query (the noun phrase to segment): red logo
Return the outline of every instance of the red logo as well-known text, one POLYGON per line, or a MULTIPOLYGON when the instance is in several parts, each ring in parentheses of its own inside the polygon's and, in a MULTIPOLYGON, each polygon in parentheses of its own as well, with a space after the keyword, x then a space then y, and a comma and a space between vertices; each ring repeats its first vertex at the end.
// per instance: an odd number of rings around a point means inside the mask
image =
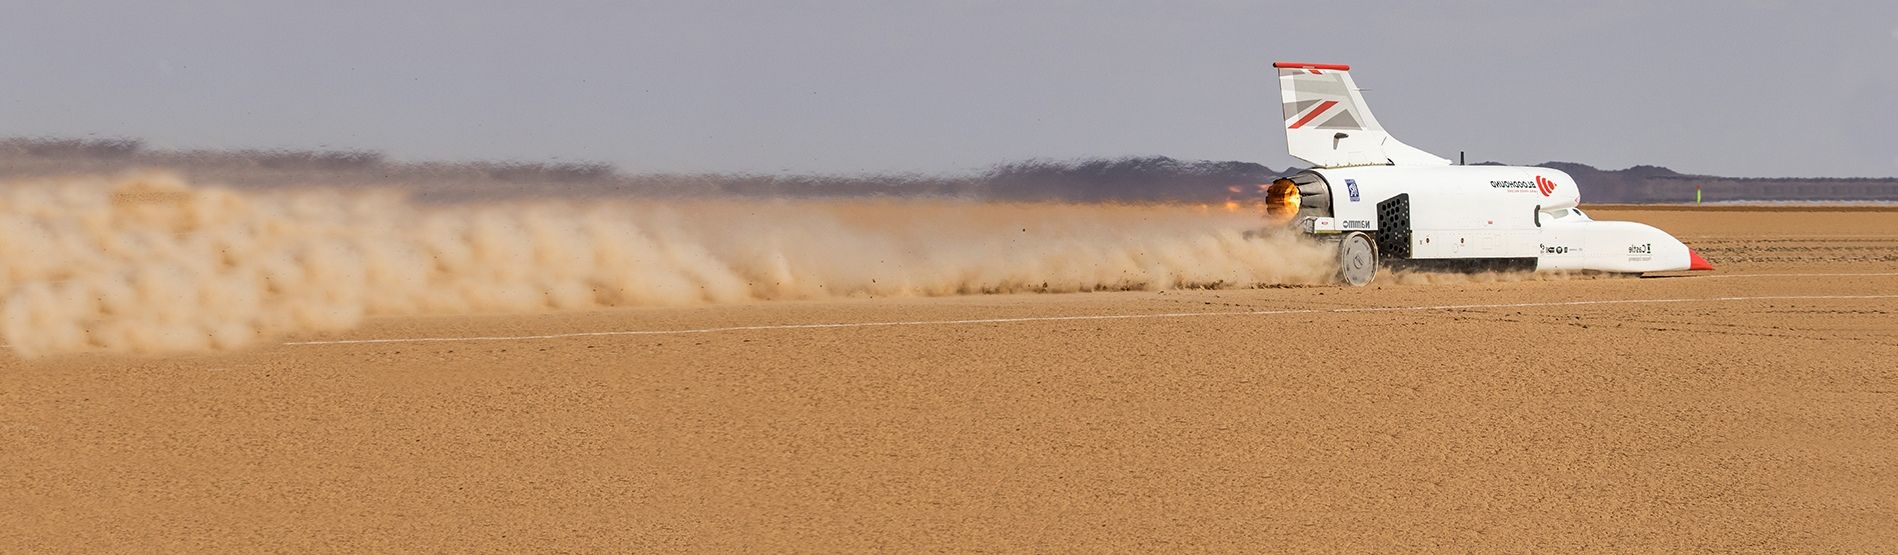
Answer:
POLYGON ((1539 191, 1545 197, 1550 196, 1557 186, 1556 182, 1553 181, 1540 176, 1537 176, 1535 180, 1539 191))

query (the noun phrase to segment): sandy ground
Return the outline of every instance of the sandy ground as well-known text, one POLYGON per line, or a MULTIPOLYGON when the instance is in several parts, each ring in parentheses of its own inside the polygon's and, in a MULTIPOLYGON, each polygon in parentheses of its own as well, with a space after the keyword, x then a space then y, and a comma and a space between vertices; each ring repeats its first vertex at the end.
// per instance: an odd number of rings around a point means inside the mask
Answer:
POLYGON ((229 354, 158 358, 87 355, 0 363, 0 552, 865 550, 1082 551, 1878 551, 1898 544, 1898 211, 1594 210, 1594 217, 1645 220, 1684 237, 1720 269, 1688 277, 1414 284, 1388 279, 1363 290, 1334 287, 861 300, 532 315, 383 319, 345 334, 296 341, 487 337, 468 341, 280 345, 229 354), (749 327, 753 329, 676 333, 504 337, 749 327), (783 328, 812 323, 895 324, 783 328))

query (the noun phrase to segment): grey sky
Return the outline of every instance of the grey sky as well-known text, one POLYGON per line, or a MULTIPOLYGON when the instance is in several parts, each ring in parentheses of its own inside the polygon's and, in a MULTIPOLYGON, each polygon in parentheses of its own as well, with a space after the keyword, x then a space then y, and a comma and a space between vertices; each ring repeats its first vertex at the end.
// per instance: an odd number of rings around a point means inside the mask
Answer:
POLYGON ((658 2, 106 2, 5 3, 0 34, 0 135, 129 136, 163 148, 283 147, 381 150, 403 159, 599 160, 633 171, 954 171, 1016 159, 1153 154, 1286 165, 1272 60, 1349 63, 1381 122, 1404 141, 1439 154, 1525 163, 1564 159, 1614 168, 1650 162, 1692 172, 1738 175, 1891 176, 1898 168, 1898 1, 1851 2, 1451 2, 1436 8, 1417 2, 658 2))

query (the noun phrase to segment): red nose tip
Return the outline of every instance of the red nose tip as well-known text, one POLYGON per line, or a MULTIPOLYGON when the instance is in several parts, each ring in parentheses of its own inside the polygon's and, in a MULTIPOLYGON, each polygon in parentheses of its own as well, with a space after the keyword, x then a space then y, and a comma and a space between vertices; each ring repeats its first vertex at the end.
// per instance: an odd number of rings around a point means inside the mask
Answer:
POLYGON ((1689 271, 1702 271, 1713 270, 1714 268, 1708 261, 1689 248, 1690 262, 1689 271))

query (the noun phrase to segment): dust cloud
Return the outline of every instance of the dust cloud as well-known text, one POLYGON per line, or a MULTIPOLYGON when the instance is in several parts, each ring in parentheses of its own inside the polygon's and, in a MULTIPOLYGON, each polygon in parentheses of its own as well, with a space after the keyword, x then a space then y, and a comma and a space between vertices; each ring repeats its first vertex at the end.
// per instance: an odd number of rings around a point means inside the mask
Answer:
POLYGON ((0 189, 0 332, 20 357, 86 351, 165 353, 234 349, 288 335, 347 330, 371 316, 533 311, 798 299, 1247 286, 1324 281, 1334 270, 1327 250, 1291 237, 1248 237, 1257 216, 1184 205, 997 203, 950 200, 808 200, 522 201, 419 206, 398 193, 336 190, 245 192, 194 185, 164 173, 16 182, 0 189))

